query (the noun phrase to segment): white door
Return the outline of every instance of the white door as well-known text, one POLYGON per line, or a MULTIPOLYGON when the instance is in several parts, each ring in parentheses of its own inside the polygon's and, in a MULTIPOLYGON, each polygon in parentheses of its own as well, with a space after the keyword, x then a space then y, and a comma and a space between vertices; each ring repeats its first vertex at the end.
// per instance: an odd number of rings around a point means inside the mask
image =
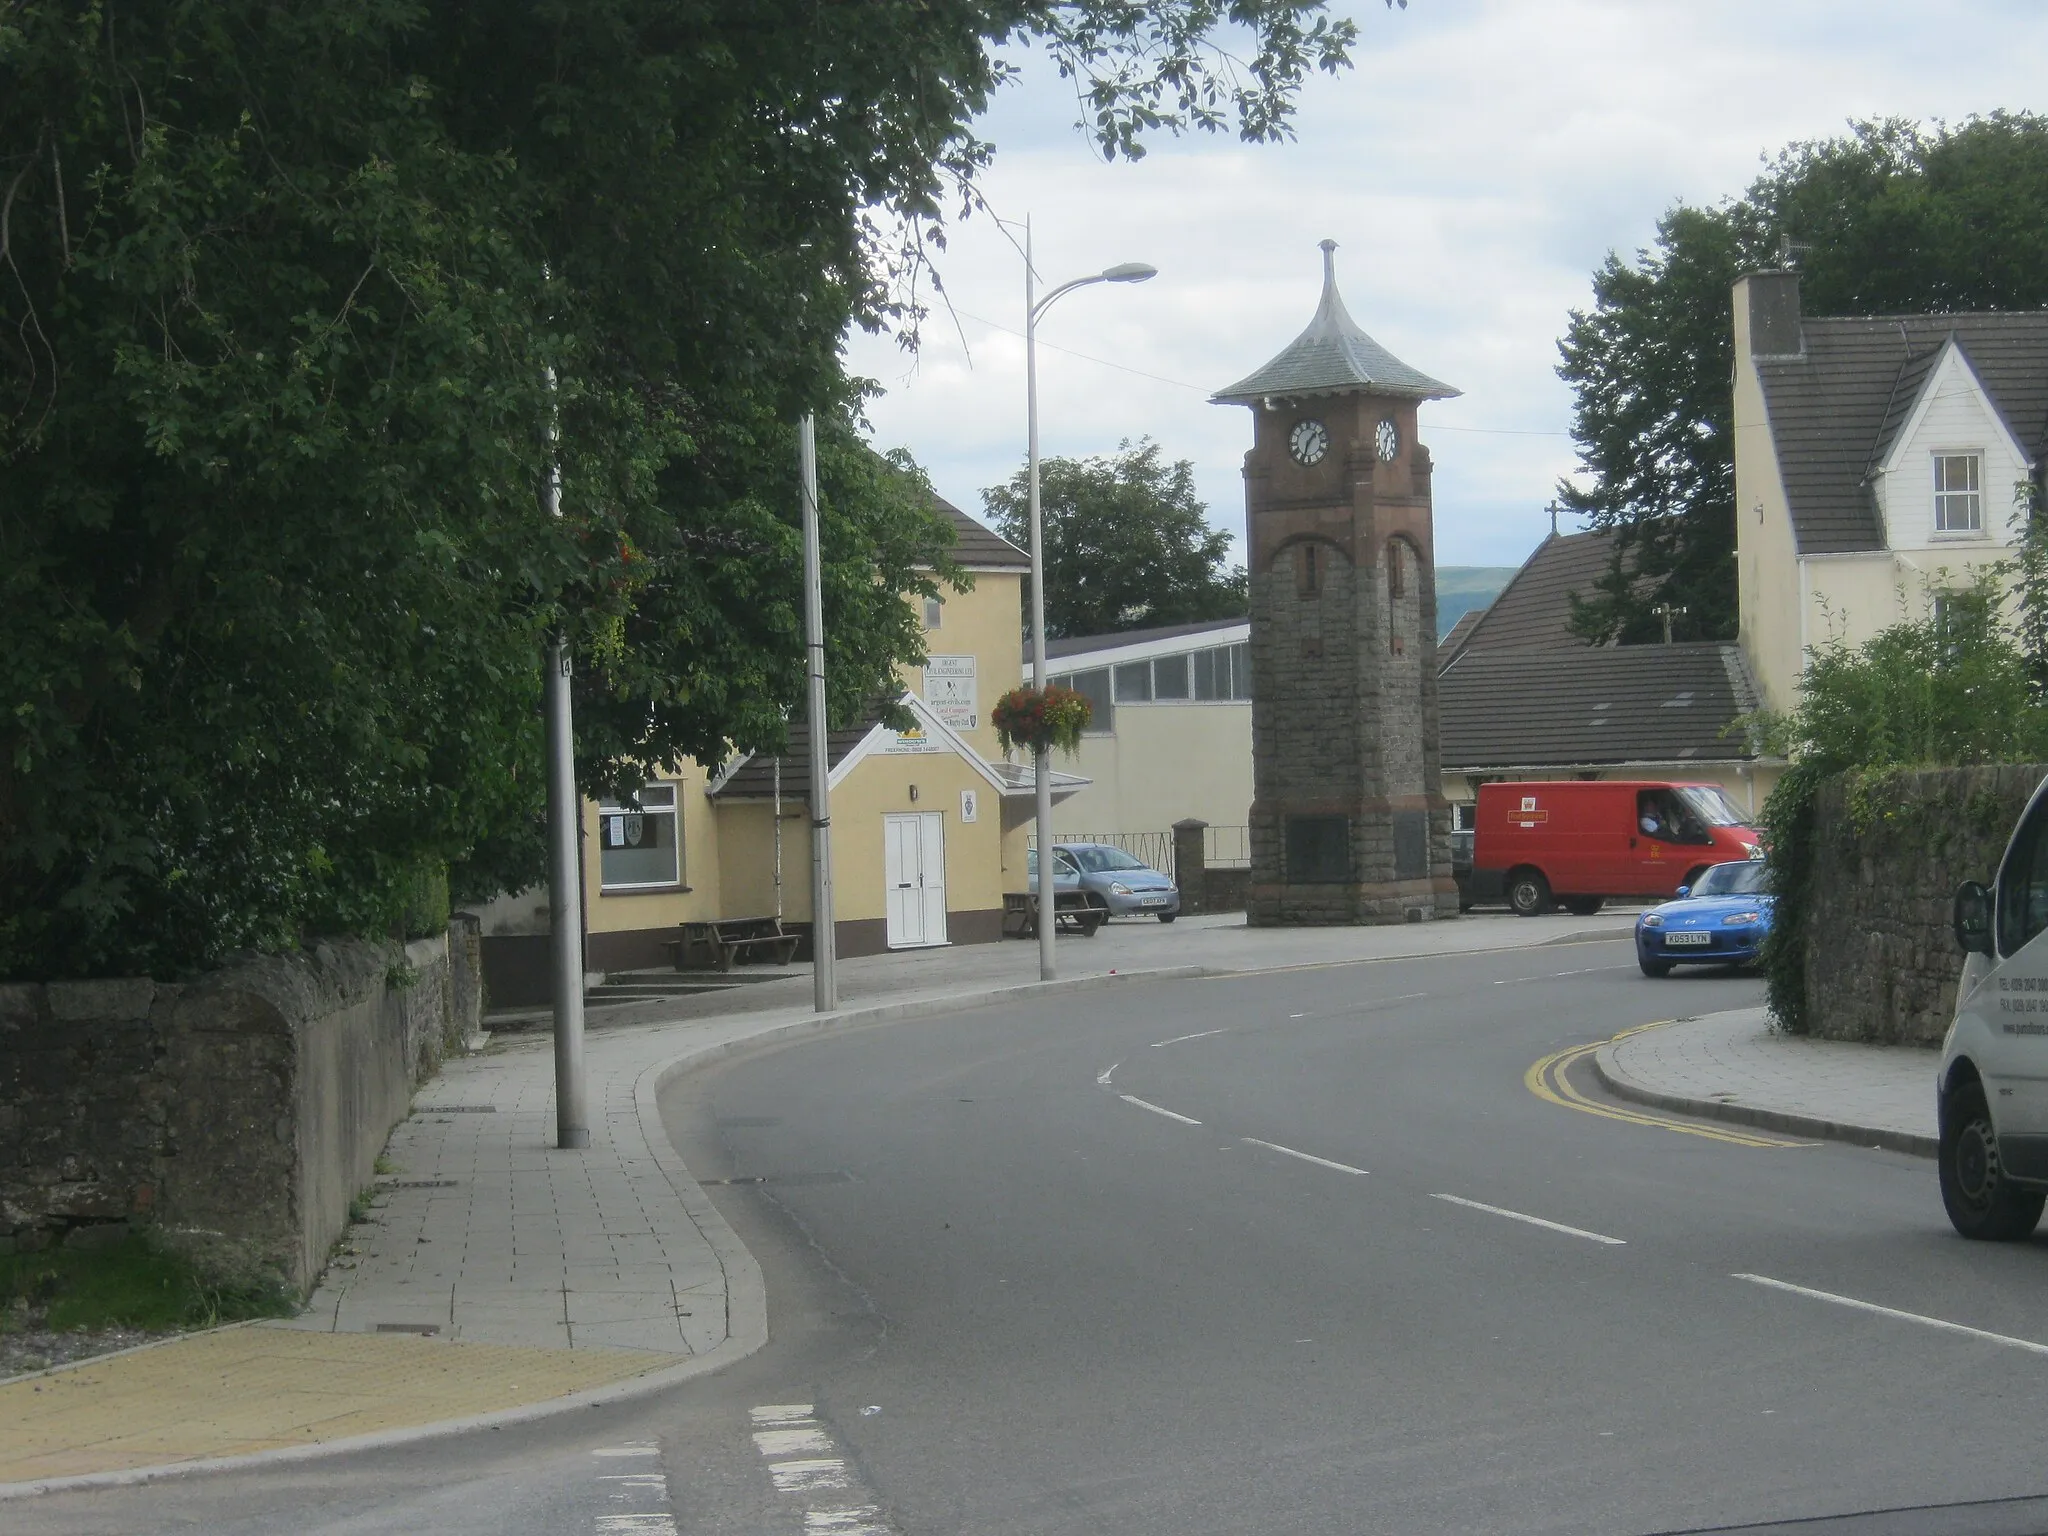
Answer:
POLYGON ((920 843, 919 888, 922 899, 922 942, 929 945, 945 944, 947 940, 947 913, 945 897, 945 869, 943 815, 939 813, 923 813, 917 818, 920 822, 920 843))
POLYGON ((946 943, 946 913, 944 895, 943 817, 937 813, 884 815, 887 940, 891 948, 930 946, 946 943))

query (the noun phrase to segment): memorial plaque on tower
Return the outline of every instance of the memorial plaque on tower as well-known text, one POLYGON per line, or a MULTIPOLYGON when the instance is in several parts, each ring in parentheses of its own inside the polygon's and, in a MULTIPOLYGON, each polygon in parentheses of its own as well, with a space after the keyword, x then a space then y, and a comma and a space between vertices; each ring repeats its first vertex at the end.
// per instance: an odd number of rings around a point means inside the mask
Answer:
POLYGON ((1253 925, 1387 923, 1456 916, 1458 908, 1449 855, 1450 816, 1439 786, 1431 457, 1417 437, 1419 404, 1460 393, 1394 358, 1351 320, 1335 287, 1334 242, 1325 240, 1322 300, 1309 327, 1267 364, 1212 398, 1252 409, 1254 442, 1245 459, 1247 562, 1250 577, 1254 776, 1248 918, 1253 925))

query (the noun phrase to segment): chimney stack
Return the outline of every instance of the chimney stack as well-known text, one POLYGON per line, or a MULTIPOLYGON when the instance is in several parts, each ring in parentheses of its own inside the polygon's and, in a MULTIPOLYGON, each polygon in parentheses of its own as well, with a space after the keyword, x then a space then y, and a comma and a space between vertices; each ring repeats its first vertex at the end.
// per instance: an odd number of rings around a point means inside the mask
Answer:
POLYGON ((1799 356, 1803 351, 1798 272, 1787 268, 1748 273, 1734 285, 1739 336, 1746 332, 1749 355, 1756 358, 1799 356))

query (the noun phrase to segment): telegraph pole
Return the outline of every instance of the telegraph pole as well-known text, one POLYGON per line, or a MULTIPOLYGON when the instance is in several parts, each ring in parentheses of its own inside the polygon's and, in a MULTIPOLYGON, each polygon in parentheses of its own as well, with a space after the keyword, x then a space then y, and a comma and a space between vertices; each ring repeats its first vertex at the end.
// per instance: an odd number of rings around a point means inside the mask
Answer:
MULTIPOLYGON (((581 1149, 590 1146, 583 1056, 584 1014, 584 960, 581 935, 580 801, 576 789, 571 694, 571 660, 566 631, 557 631, 550 642, 544 685, 547 770, 547 799, 558 1148, 581 1149)), ((551 406, 546 504, 551 519, 562 517, 558 421, 552 410, 556 379, 552 365, 545 371, 551 406)))
POLYGON ((807 658, 808 732, 812 858, 812 934, 815 1008, 820 1014, 837 1010, 836 953, 830 837, 828 719, 825 688, 821 558, 814 416, 806 414, 798 424, 802 512, 804 597, 807 658))

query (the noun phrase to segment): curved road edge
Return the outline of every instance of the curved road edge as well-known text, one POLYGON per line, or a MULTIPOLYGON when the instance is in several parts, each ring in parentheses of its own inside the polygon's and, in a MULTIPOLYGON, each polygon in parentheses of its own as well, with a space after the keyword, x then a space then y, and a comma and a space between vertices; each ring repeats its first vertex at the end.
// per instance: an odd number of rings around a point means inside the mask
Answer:
MULTIPOLYGON (((1830 1140, 1931 1158, 1938 1155, 1938 1138, 1892 1127, 1867 1125, 1822 1114, 1796 1112, 1678 1092, 1645 1081, 1630 1072, 1619 1059, 1624 1039, 1618 1038, 1603 1044, 1593 1056, 1594 1073, 1604 1088, 1618 1098, 1653 1108, 1820 1140, 1830 1140)), ((1708 1022, 1724 1016, 1706 1015, 1699 1018, 1674 1020, 1668 1029, 1708 1022)))

